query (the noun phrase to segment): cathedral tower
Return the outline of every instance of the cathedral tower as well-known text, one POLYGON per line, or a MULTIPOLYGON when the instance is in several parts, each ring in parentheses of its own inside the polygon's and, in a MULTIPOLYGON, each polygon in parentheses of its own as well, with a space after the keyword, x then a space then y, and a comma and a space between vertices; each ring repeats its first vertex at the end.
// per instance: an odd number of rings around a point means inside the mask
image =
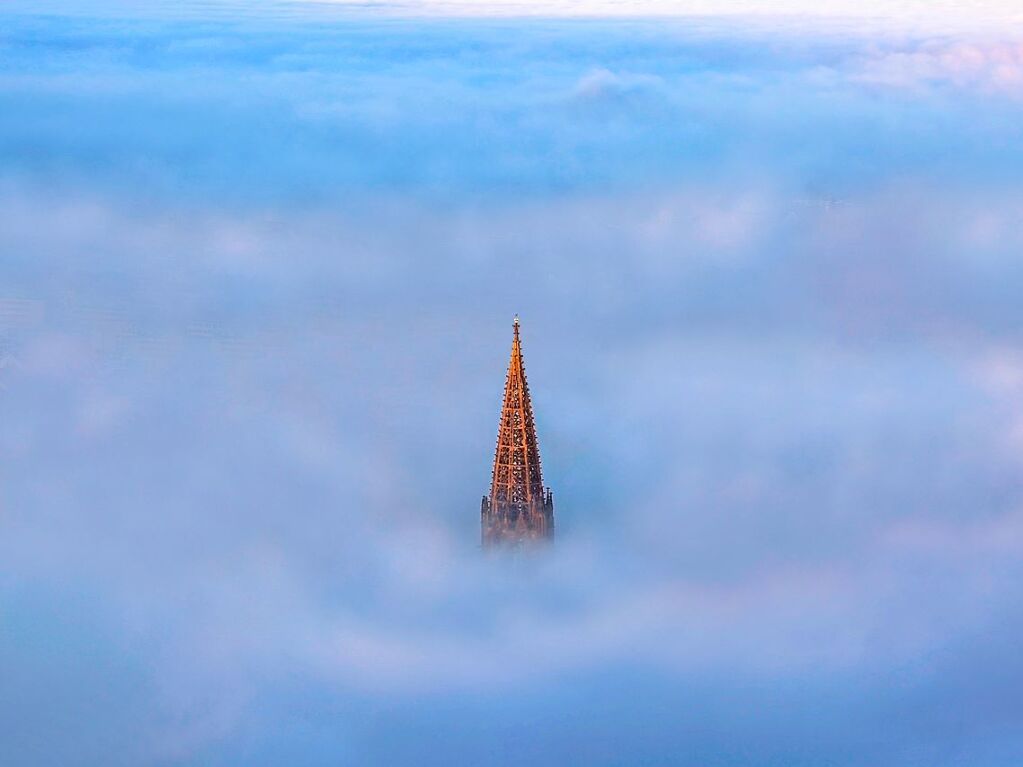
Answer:
POLYGON ((481 536, 483 547, 504 544, 517 545, 531 540, 554 538, 553 497, 549 487, 544 489, 532 407, 523 364, 519 334, 519 323, 517 315, 513 324, 513 338, 499 425, 490 493, 481 500, 481 536))

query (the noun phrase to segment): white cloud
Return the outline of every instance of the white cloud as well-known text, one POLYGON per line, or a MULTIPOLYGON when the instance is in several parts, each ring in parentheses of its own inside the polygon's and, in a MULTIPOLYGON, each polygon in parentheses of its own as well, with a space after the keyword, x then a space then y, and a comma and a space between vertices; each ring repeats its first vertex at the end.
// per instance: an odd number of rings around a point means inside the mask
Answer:
POLYGON ((449 15, 509 16, 518 15, 557 16, 728 16, 792 17, 801 15, 813 18, 855 18, 871 20, 909 20, 936 23, 955 21, 991 26, 1007 22, 1023 22, 1023 13, 1013 0, 894 0, 826 0, 820 3, 809 0, 369 0, 323 0, 323 4, 377 9, 397 13, 425 13, 449 15))

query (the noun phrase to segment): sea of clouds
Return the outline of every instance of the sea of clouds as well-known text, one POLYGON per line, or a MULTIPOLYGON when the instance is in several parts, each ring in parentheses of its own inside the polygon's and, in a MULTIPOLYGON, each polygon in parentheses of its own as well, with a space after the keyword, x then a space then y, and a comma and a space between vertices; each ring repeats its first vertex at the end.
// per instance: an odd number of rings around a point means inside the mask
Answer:
POLYGON ((4 765, 331 765, 574 764, 999 767, 1023 760, 1020 636, 1023 620, 1023 42, 1009 30, 965 33, 744 19, 588 20, 381 17, 292 7, 284 14, 199 3, 182 13, 7 11, 0 17, 0 763, 4 765), (517 557, 483 556, 478 547, 478 499, 486 492, 513 314, 519 313, 546 478, 555 491, 558 539, 551 549, 517 557))

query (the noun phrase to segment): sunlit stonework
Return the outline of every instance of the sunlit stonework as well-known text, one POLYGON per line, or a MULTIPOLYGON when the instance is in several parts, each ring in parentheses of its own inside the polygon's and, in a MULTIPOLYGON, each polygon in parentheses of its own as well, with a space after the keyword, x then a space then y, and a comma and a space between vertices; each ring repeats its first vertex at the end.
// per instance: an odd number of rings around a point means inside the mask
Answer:
POLYGON ((517 545, 531 540, 552 539, 554 533, 553 498, 550 488, 544 489, 532 407, 522 359, 518 317, 513 322, 513 339, 498 432, 490 494, 483 497, 481 507, 481 539, 484 547, 505 544, 517 545))

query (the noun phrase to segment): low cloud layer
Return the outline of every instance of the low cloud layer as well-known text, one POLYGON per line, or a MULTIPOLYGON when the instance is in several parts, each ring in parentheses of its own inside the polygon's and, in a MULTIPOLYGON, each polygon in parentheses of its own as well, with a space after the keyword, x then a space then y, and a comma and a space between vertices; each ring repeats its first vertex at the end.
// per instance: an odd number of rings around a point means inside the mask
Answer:
POLYGON ((1017 638, 1023 617, 1018 591, 1023 540, 1023 373, 1018 298, 1023 211, 1012 42, 750 33, 719 25, 698 29, 515 22, 512 30, 477 22, 322 27, 14 17, 0 84, 3 183, 0 189, 0 616, 0 760, 6 764, 375 764, 1010 765, 1022 755, 1017 638), (512 314, 520 314, 547 481, 555 490, 559 539, 551 550, 508 560, 478 550, 478 499, 486 490, 512 314))

